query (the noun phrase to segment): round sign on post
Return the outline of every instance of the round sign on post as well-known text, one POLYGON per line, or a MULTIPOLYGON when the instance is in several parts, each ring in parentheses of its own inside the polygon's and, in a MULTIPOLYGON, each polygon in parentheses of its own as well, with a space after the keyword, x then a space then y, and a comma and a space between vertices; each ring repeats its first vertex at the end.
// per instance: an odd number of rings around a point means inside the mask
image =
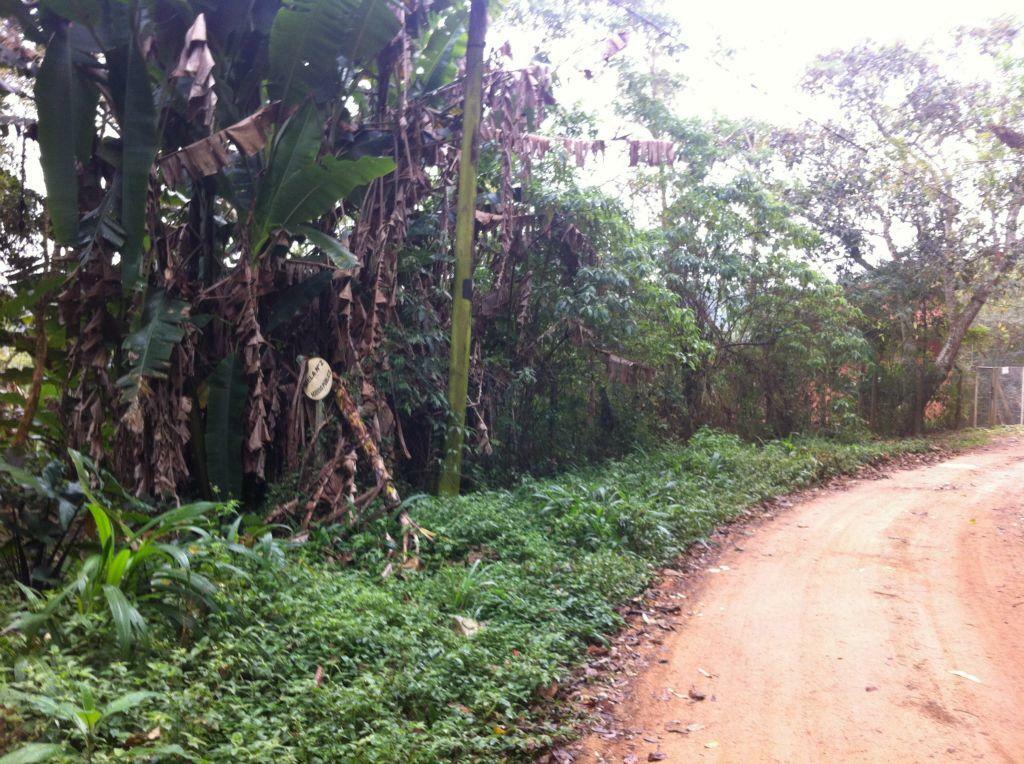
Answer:
POLYGON ((307 359, 304 391, 306 396, 313 400, 321 400, 326 397, 332 388, 332 376, 330 366, 324 359, 317 357, 307 359))

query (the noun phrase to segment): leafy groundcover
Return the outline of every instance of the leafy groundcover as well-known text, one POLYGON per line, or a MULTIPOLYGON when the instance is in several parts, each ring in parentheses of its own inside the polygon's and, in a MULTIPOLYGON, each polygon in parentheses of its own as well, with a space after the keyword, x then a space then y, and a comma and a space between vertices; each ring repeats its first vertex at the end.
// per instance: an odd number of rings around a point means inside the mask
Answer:
MULTIPOLYGON (((896 455, 935 448, 928 440, 845 443, 803 437, 756 446, 717 432, 701 431, 687 443, 549 480, 527 482, 514 490, 482 492, 454 500, 426 498, 413 504, 415 520, 438 536, 421 552, 421 567, 384 578, 383 529, 374 528, 342 545, 323 531, 276 564, 241 559, 245 574, 220 585, 223 607, 186 635, 167 626, 125 654, 102 624, 80 623, 66 633, 29 641, 14 632, 0 637, 0 692, 40 694, 73 703, 85 692, 100 705, 133 692, 154 693, 103 724, 88 752, 95 761, 125 760, 140 741, 174 761, 183 753, 199 761, 368 761, 399 762, 527 760, 566 733, 544 691, 581 661, 588 644, 600 643, 621 625, 615 606, 644 588, 656 568, 751 504, 896 455)), ((32 741, 77 743, 73 727, 54 715, 6 702, 0 709, 0 751, 32 741)))

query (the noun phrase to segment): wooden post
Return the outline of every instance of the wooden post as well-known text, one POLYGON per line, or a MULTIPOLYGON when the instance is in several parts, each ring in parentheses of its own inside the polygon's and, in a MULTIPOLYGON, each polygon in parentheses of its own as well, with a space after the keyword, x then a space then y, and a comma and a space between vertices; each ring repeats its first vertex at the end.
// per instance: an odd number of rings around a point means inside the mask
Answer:
POLYGON ((439 494, 448 496, 459 495, 470 360, 473 257, 473 247, 477 186, 478 135, 481 116, 483 59, 487 22, 487 0, 472 0, 467 43, 463 129, 459 167, 455 252, 456 262, 454 283, 448 395, 451 417, 446 435, 443 467, 439 483, 439 494))
POLYGON ((994 365, 991 369, 991 391, 989 418, 989 427, 996 427, 996 397, 997 393, 996 389, 997 383, 997 369, 994 365))
POLYGON ((977 409, 978 405, 980 371, 980 368, 975 367, 975 374, 974 397, 972 415, 972 427, 977 427, 978 421, 978 413, 977 409))
POLYGON ((1021 368, 1021 379, 1020 402, 1020 409, 1019 424, 1024 426, 1024 365, 1021 368))

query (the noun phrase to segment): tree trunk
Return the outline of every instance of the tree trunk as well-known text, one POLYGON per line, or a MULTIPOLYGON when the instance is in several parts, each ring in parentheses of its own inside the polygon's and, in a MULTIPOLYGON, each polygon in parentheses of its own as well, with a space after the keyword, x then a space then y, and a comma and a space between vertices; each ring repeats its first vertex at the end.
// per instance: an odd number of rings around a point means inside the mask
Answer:
POLYGON ((869 429, 873 432, 878 432, 877 409, 879 381, 877 368, 872 367, 871 376, 871 384, 869 410, 869 429))
POLYGON ((995 267, 991 275, 983 281, 972 294, 966 306, 952 320, 947 338, 937 356, 925 390, 927 400, 931 400, 948 377, 954 367, 964 338, 979 313, 1007 273, 1013 270, 1020 260, 1021 246, 1018 236, 1018 217, 1024 204, 1024 190, 1018 177, 1016 190, 1008 204, 1005 216, 1005 233, 1002 241, 993 247, 991 254, 995 262, 995 267))
POLYGON ((993 292, 1002 280, 1006 273, 1014 267, 1018 261, 1018 256, 1007 250, 997 265, 994 273, 975 290, 967 304, 952 321, 945 342, 936 357, 933 368, 928 375, 924 389, 925 405, 932 400, 942 385, 947 380, 955 365, 960 349, 968 331, 993 292))
POLYGON ((919 436, 923 434, 924 426, 925 410, 929 401, 931 396, 928 392, 928 378, 929 376, 926 364, 926 358, 921 358, 922 362, 917 368, 915 392, 914 398, 912 432, 913 436, 919 436))
POLYGON ((955 405, 953 420, 953 429, 957 430, 961 429, 963 408, 962 404, 963 386, 963 375, 962 371, 957 374, 956 384, 955 405))
POLYGON ((483 59, 487 22, 487 0, 472 0, 470 14, 466 60, 466 84, 463 119, 463 130, 459 171, 455 249, 456 265, 453 287, 453 306, 448 396, 451 418, 446 437, 444 463, 438 490, 443 495, 458 495, 461 481, 461 470, 470 359, 473 255, 478 154, 477 140, 481 115, 483 59))

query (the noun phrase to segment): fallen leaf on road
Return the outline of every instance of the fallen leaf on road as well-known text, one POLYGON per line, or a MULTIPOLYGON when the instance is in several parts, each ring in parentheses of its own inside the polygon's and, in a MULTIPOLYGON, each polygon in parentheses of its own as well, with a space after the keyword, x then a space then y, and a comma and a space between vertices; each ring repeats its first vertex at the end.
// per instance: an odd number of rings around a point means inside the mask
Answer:
POLYGON ((688 696, 692 699, 696 701, 702 701, 706 698, 706 694, 699 690, 694 687, 691 687, 688 692, 688 696))
POLYGON ((716 741, 712 740, 705 743, 705 747, 711 749, 717 748, 720 744, 716 741))
POLYGON ((951 670, 950 673, 956 676, 978 683, 982 683, 980 679, 976 676, 972 674, 965 672, 961 670, 951 670))

